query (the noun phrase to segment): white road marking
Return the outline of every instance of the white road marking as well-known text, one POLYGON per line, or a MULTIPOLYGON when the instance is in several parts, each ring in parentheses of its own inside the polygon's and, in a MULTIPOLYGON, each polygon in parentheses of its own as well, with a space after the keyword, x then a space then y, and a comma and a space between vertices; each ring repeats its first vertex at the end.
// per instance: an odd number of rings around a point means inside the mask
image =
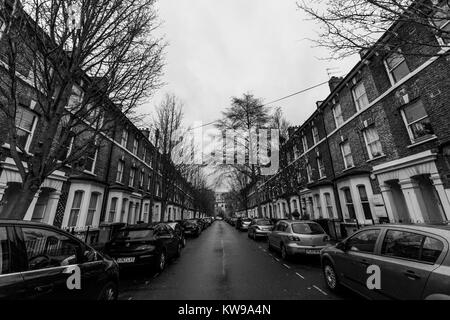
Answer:
POLYGON ((222 273, 224 277, 225 275, 225 257, 224 242, 222 238, 221 242, 222 250, 222 273))
POLYGON ((157 273, 152 277, 155 278, 160 275, 159 274, 159 273, 157 273))
POLYGON ((313 286, 314 288, 326 296, 328 295, 328 294, 318 287, 314 285, 313 286))
POLYGON ((129 297, 128 300, 132 300, 133 298, 134 297, 129 297))
POLYGON ((291 267, 289 265, 283 264, 283 266, 289 269, 291 269, 291 267))
POLYGON ((279 262, 281 261, 277 258, 273 258, 278 262, 279 262))
POLYGON ((296 275, 303 279, 305 279, 305 277, 300 274, 296 272, 296 275))

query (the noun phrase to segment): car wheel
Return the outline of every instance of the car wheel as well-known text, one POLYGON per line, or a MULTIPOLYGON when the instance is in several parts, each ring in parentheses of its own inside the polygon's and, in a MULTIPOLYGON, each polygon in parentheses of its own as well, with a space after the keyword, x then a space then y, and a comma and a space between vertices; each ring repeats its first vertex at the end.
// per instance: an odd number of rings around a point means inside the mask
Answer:
POLYGON ((331 262, 328 261, 324 263, 323 268, 323 272, 325 280, 325 282, 327 286, 330 290, 335 292, 339 291, 340 287, 340 286, 336 272, 331 262))
POLYGON ((157 266, 157 271, 161 272, 165 269, 166 263, 166 255, 164 251, 162 251, 159 255, 157 261, 157 263, 156 268, 157 266))
POLYGON ((111 281, 104 286, 100 292, 99 297, 98 295, 98 300, 107 301, 112 301, 117 300, 118 296, 118 289, 117 284, 111 281))

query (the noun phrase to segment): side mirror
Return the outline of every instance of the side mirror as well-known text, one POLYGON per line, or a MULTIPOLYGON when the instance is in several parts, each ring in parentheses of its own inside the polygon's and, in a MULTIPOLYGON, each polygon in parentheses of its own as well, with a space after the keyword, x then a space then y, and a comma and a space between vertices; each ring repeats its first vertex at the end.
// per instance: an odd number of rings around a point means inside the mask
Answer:
POLYGON ((345 252, 346 250, 347 252, 347 246, 345 242, 339 242, 336 246, 336 248, 345 252))

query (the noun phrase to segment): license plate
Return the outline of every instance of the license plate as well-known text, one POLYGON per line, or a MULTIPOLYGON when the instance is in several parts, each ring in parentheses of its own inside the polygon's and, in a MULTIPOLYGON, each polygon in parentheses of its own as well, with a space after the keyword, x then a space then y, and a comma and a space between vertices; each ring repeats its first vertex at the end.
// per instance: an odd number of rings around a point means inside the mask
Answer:
POLYGON ((119 263, 134 263, 135 259, 135 257, 129 257, 127 258, 118 258, 117 261, 119 263))
POLYGON ((318 255, 320 254, 320 250, 306 250, 306 254, 314 255, 318 255))

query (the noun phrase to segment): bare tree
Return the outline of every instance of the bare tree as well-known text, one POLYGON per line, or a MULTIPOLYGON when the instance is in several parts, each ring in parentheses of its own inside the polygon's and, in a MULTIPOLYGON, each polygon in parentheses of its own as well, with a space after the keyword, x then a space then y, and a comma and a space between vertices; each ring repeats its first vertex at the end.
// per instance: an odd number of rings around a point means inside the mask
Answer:
POLYGON ((159 87, 163 64, 162 56, 165 45, 162 40, 153 36, 153 32, 159 25, 154 7, 154 0, 27 0, 1 0, 0 5, 0 15, 5 24, 0 45, 0 58, 4 63, 0 78, 0 118, 9 131, 6 140, 10 147, 9 152, 17 167, 21 178, 20 194, 16 201, 10 201, 2 213, 3 217, 19 219, 23 218, 35 194, 45 179, 54 172, 68 167, 77 168, 79 162, 85 155, 101 145, 100 140, 113 131, 117 113, 131 114, 136 107, 152 94, 153 90, 159 87), (36 102, 34 111, 38 116, 37 129, 30 148, 25 142, 27 134, 23 127, 30 125, 29 114, 20 104, 24 91, 36 102))
POLYGON ((271 129, 275 129, 279 130, 280 134, 279 133, 280 138, 284 141, 288 140, 289 136, 288 130, 289 131, 290 124, 285 117, 284 118, 283 112, 281 107, 277 107, 273 113, 271 121, 271 129))
POLYGON ((374 48, 381 51, 396 51, 400 46, 403 53, 407 55, 432 56, 439 55, 448 55, 447 51, 441 49, 448 49, 450 45, 450 27, 448 23, 450 19, 449 0, 325 0, 313 1, 301 0, 296 3, 307 15, 320 24, 321 30, 313 41, 319 46, 324 47, 330 50, 333 58, 342 58, 356 53, 374 48), (390 42, 391 46, 386 47, 386 42, 390 42))

